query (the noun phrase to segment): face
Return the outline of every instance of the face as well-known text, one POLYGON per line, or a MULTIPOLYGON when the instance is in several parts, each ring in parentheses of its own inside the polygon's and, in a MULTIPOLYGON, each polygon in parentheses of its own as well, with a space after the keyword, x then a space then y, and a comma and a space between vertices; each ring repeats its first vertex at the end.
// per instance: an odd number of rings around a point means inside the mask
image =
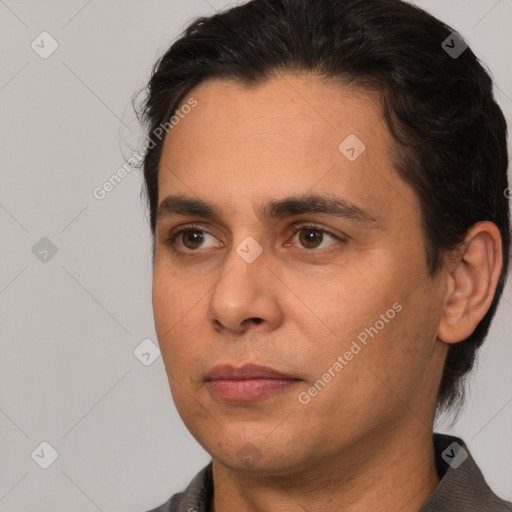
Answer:
POLYGON ((355 447, 370 446, 399 431, 405 436, 424 432, 431 419, 446 348, 435 338, 441 315, 444 280, 428 278, 418 199, 398 175, 393 165, 393 143, 382 116, 377 94, 323 81, 316 77, 287 73, 252 88, 217 80, 201 84, 188 95, 198 102, 166 136, 159 171, 159 213, 157 223, 153 291, 155 325, 173 397, 179 413, 190 432, 214 459, 231 468, 254 468, 281 474, 347 455, 355 447), (211 372, 217 365, 230 365, 237 369, 249 364, 266 367, 286 375, 287 381, 265 373, 227 374, 211 372))

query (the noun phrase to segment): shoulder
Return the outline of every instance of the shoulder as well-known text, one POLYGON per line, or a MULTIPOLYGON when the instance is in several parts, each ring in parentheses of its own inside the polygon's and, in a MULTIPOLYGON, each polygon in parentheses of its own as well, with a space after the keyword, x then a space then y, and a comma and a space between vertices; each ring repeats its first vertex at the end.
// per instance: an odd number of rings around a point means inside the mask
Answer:
POLYGON ((433 439, 436 465, 440 480, 438 486, 419 512, 483 512, 512 512, 512 503, 504 500, 497 496, 488 485, 482 473, 463 440, 454 436, 435 433, 433 439))
POLYGON ((211 497, 213 493, 212 464, 211 462, 199 471, 184 491, 177 493, 172 496, 164 503, 156 508, 152 509, 146 512, 208 512, 211 497))

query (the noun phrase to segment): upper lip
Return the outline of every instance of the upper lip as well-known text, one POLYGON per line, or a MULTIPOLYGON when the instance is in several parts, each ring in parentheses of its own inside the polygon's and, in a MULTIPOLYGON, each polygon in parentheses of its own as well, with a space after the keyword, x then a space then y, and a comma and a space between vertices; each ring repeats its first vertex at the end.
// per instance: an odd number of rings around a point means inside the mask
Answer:
POLYGON ((240 367, 236 368, 228 364, 222 364, 213 367, 207 375, 206 380, 208 381, 222 379, 241 379, 262 378, 285 379, 299 380, 294 377, 268 367, 252 364, 247 364, 240 367))

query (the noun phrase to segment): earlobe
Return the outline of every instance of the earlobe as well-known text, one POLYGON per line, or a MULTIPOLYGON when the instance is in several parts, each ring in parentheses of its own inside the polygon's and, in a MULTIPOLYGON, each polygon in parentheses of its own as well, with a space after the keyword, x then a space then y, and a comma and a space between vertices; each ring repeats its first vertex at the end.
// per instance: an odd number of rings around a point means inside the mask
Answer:
POLYGON ((441 322, 438 329, 437 338, 446 343, 456 343, 469 337, 488 310, 492 302, 502 267, 502 245, 500 233, 496 225, 488 221, 482 221, 472 226, 469 230, 454 262, 448 270, 447 278, 448 282, 441 322))

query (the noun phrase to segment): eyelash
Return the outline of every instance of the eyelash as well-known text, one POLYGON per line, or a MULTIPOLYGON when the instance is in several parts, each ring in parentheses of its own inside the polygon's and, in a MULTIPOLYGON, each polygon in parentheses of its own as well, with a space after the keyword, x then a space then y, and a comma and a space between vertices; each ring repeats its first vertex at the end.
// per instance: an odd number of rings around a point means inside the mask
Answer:
MULTIPOLYGON (((192 223, 171 231, 167 237, 163 241, 164 245, 171 247, 176 252, 183 253, 183 251, 179 251, 176 247, 176 238, 182 233, 190 231, 197 231, 210 234, 203 226, 192 223)), ((344 237, 339 236, 315 224, 306 222, 298 225, 294 225, 292 233, 287 233, 287 237, 294 237, 299 232, 305 229, 315 230, 328 235, 340 242, 345 242, 348 240, 344 237)), ((185 249, 185 252, 192 253, 196 253, 202 251, 199 249, 195 250, 185 249)), ((311 253, 314 249, 302 248, 306 251, 311 253)))

